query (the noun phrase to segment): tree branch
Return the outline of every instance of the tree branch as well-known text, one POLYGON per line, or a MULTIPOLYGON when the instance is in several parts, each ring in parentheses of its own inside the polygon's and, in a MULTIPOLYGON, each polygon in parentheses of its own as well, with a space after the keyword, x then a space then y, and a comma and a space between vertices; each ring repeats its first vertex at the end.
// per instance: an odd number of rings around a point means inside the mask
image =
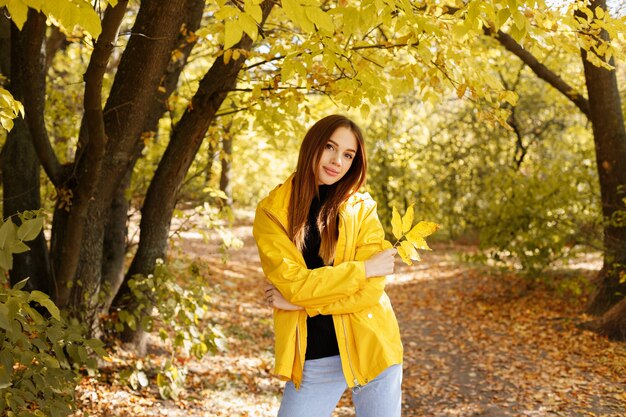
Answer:
POLYGON ((50 180, 56 187, 60 187, 63 181, 62 174, 62 167, 54 151, 50 142, 44 120, 45 100, 45 51, 46 16, 30 8, 27 25, 28 35, 25 44, 23 44, 24 60, 23 76, 24 80, 23 88, 26 119, 32 138, 34 148, 43 167, 50 180))
MULTIPOLYGON (((514 54, 530 67, 537 76, 545 81, 566 97, 580 109, 582 113, 589 117, 590 113, 588 100, 583 97, 580 93, 569 85, 559 76, 537 60, 530 52, 526 50, 509 35, 499 30, 494 36, 497 41, 508 50, 514 54)), ((485 34, 492 35, 493 33, 490 29, 485 28, 485 34)))
POLYGON ((114 7, 107 7, 102 23, 102 32, 95 44, 87 70, 84 77, 86 83, 84 101, 85 115, 83 119, 89 138, 83 153, 81 159, 76 161, 77 174, 79 178, 76 188, 67 228, 63 238, 61 250, 61 257, 62 261, 55 272, 59 283, 58 303, 63 306, 68 302, 71 289, 66 284, 72 281, 78 264, 84 228, 90 203, 94 198, 101 169, 106 140, 102 103, 102 82, 110 56, 113 50, 118 31, 126 11, 128 0, 122 0, 114 7))

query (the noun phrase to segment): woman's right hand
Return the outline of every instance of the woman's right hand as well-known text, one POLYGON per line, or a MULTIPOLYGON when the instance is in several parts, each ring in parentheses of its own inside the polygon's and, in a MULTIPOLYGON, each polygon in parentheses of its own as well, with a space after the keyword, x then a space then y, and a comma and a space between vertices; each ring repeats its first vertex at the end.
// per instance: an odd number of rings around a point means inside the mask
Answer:
POLYGON ((398 250, 394 248, 390 248, 376 254, 366 261, 365 262, 365 266, 366 278, 377 277, 392 274, 394 271, 394 267, 395 261, 394 257, 398 250))

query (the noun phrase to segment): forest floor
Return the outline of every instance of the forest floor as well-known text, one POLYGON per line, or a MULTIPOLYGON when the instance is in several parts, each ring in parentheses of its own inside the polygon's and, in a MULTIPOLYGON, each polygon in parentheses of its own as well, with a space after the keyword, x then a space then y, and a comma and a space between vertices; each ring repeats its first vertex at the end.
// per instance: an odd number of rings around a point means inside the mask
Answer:
MULTIPOLYGON (((403 416, 491 416, 626 416, 626 344, 611 342, 577 326, 591 319, 582 314, 586 297, 577 291, 600 267, 597 259, 585 260, 532 282, 513 273, 460 261, 459 254, 472 248, 458 246, 434 245, 434 252, 423 253, 423 261, 409 267, 398 261, 395 274, 388 284, 387 290, 399 321, 404 345, 403 416)), ((148 388, 134 390, 103 373, 83 380, 78 389, 79 411, 99 416, 276 416, 283 383, 270 375, 273 363, 272 313, 262 298, 263 277, 249 223, 235 227, 236 234, 245 242, 242 249, 232 251, 224 264, 214 245, 189 236, 180 243, 179 254, 209 270, 207 284, 213 293, 211 320, 219 323, 226 338, 226 351, 188 362, 187 389, 177 400, 160 400, 153 380, 148 388)), ((348 390, 336 409, 334 417, 354 416, 348 390)), ((165 353, 154 340, 144 361, 158 363, 165 353)))

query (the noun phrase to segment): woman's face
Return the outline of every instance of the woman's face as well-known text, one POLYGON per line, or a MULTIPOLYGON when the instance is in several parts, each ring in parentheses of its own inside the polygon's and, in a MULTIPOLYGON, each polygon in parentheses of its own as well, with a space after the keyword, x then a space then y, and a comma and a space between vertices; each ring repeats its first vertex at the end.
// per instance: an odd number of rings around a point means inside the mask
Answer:
POLYGON ((336 183, 347 173, 350 168, 357 151, 358 143, 356 137, 350 129, 342 126, 336 129, 330 137, 325 145, 317 170, 317 185, 331 185, 336 183))

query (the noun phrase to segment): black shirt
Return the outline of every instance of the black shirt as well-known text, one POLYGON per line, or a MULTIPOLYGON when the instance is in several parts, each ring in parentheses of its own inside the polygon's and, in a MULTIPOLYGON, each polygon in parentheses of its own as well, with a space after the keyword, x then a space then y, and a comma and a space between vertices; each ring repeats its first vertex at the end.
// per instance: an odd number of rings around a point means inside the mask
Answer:
MULTIPOLYGON (((331 315, 315 315, 317 316, 307 318, 307 347, 305 359, 317 359, 337 355, 339 354, 338 344, 332 317, 331 315)), ((321 237, 316 224, 316 220, 322 204, 326 197, 328 192, 328 187, 323 185, 319 187, 320 199, 315 197, 311 205, 307 222, 307 230, 305 238, 305 246, 302 253, 308 269, 313 269, 325 266, 323 260, 319 255, 319 251, 321 243, 321 237)))

